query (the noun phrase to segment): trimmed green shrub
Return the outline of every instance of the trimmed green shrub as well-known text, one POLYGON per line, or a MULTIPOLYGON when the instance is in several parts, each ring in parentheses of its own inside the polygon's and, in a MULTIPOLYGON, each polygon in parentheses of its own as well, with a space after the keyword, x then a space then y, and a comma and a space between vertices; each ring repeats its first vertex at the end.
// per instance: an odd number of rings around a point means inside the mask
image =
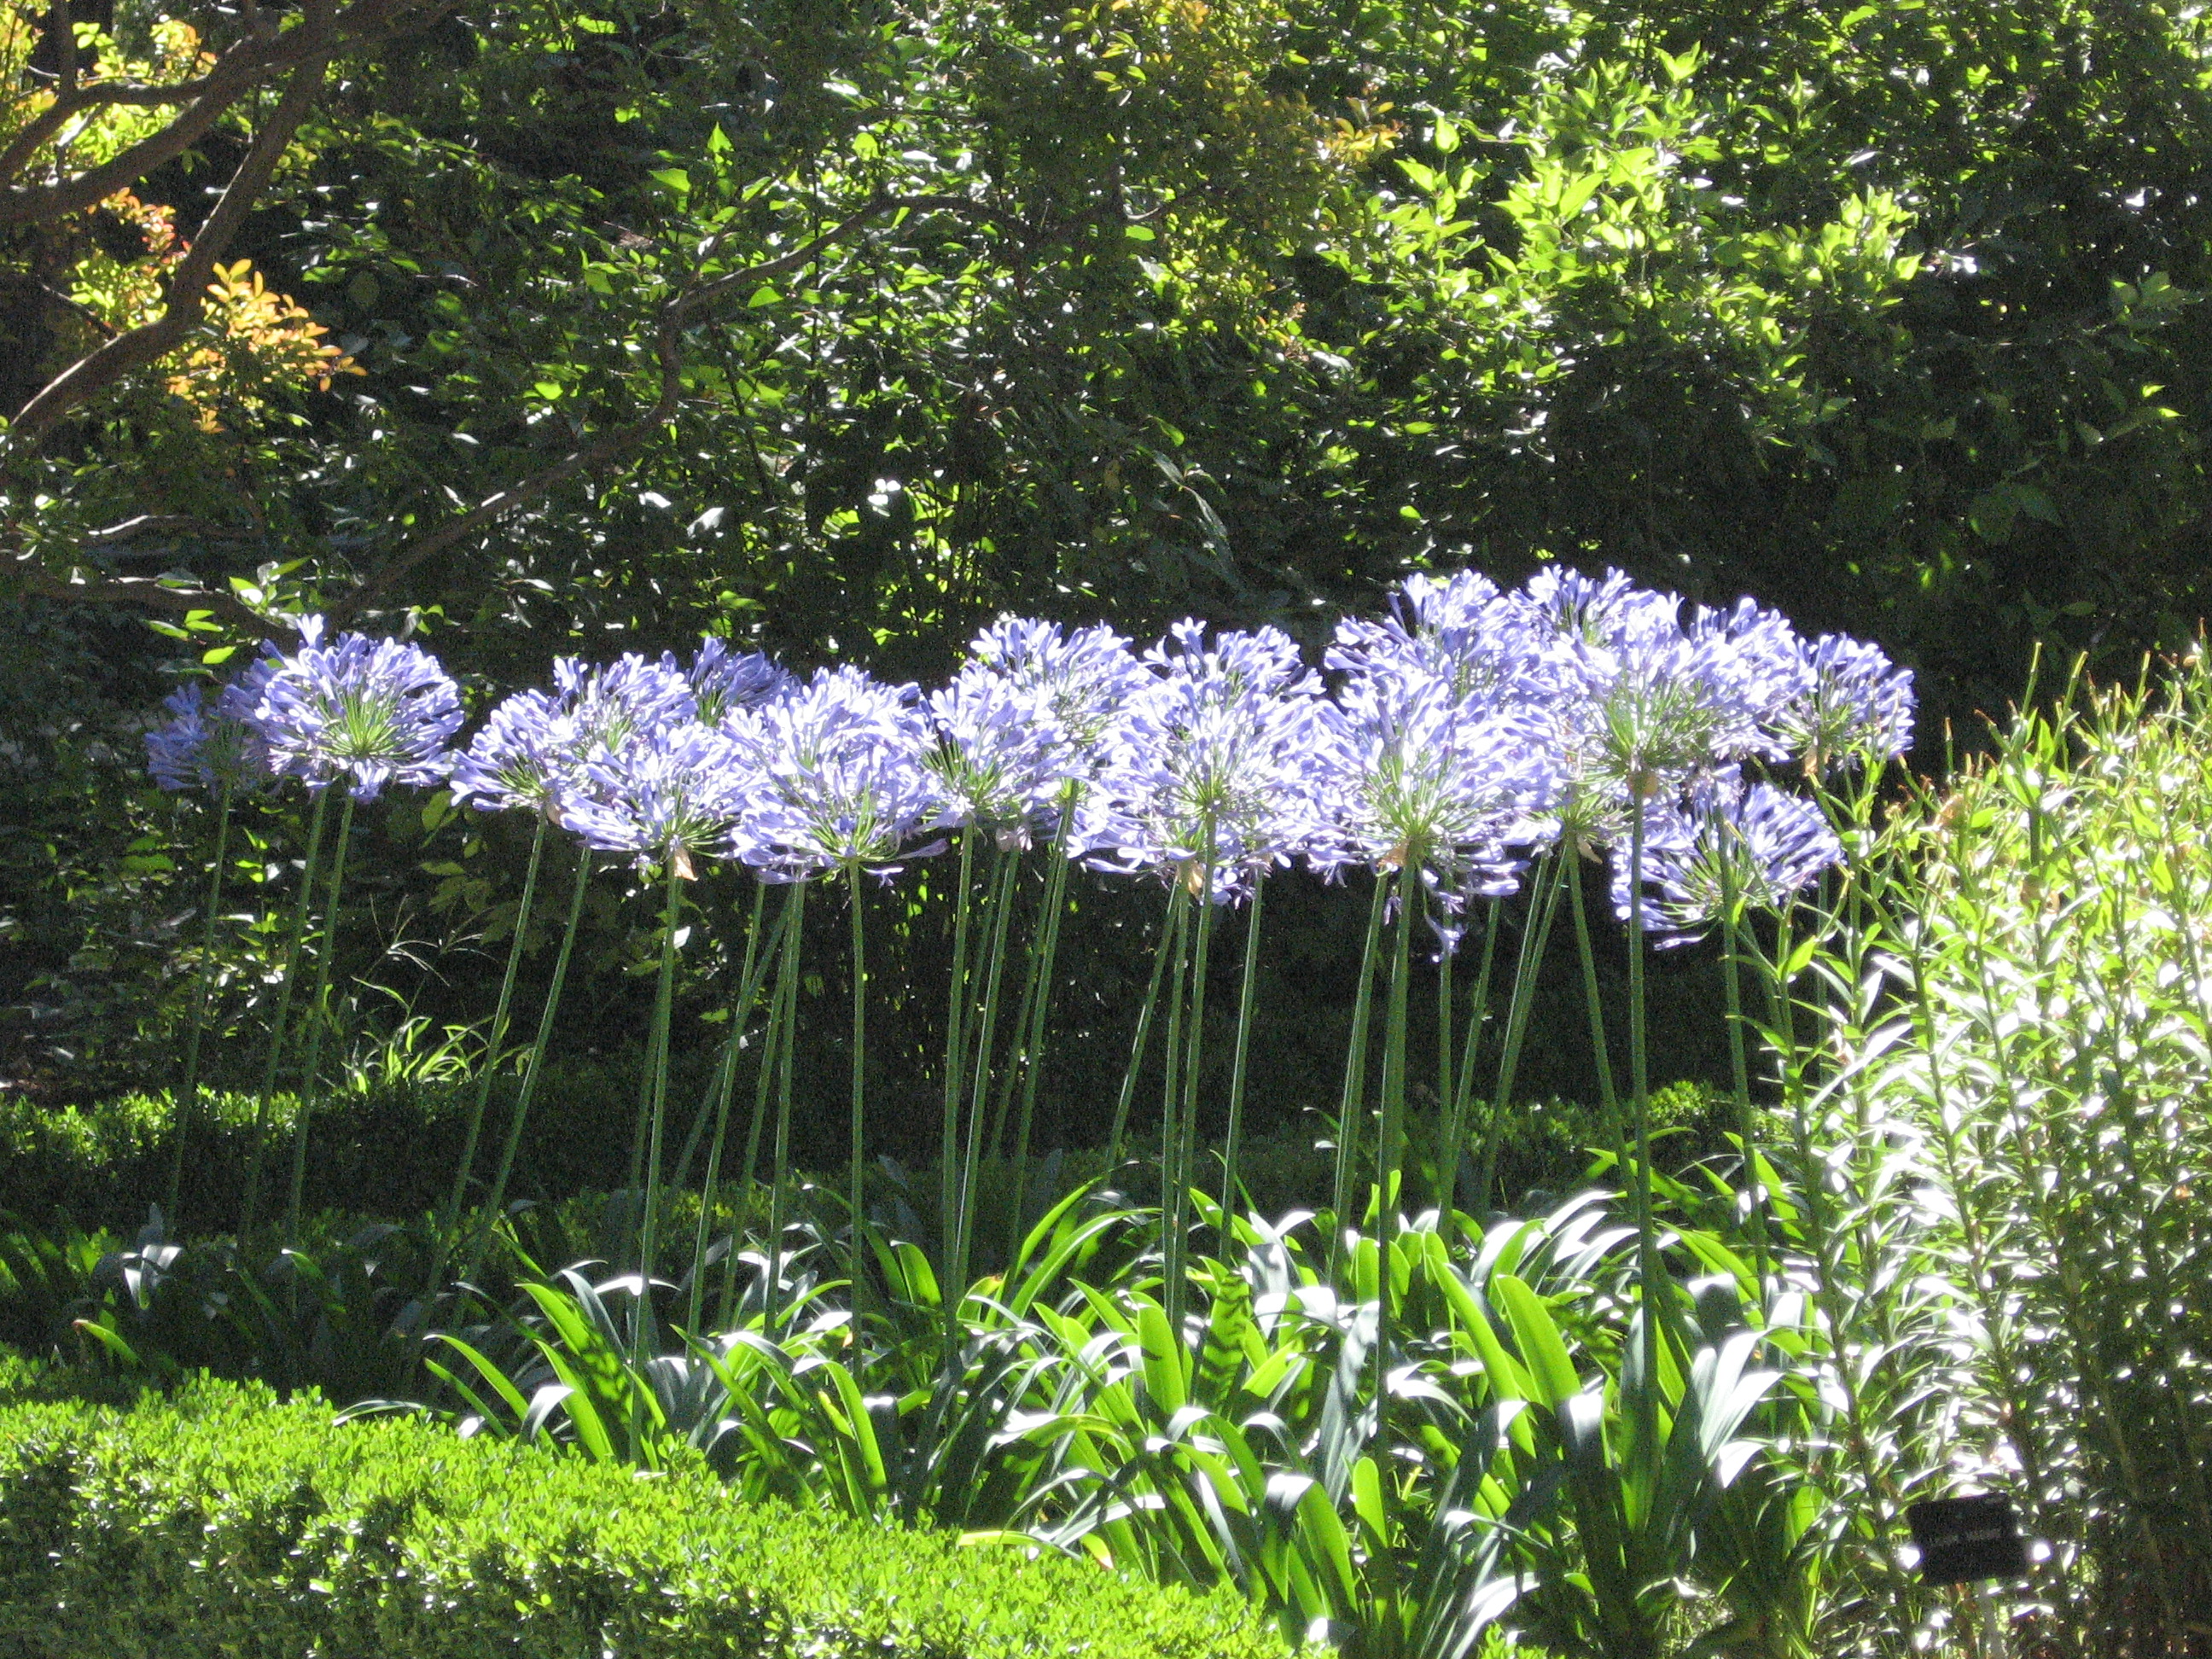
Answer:
POLYGON ((879 1659, 1059 1654, 1091 1659, 1276 1659, 1291 1650, 1231 1589, 1207 1597, 1133 1583, 1085 1562, 960 1544, 953 1536, 865 1527, 818 1513, 737 1502, 702 1468, 647 1476, 510 1443, 471 1441, 409 1419, 334 1425, 328 1407, 308 1396, 283 1405, 264 1388, 197 1380, 167 1400, 149 1395, 127 1411, 64 1397, 52 1372, 0 1361, 0 1654, 13 1659, 320 1655, 321 1659, 444 1659, 447 1656, 861 1656, 879 1659))
MULTIPOLYGON (((33 1224, 64 1218, 81 1227, 134 1235, 167 1190, 173 1110, 167 1094, 134 1094, 60 1109, 0 1091, 0 1202, 33 1224)), ((416 1218, 441 1204, 460 1153, 472 1085, 410 1082, 344 1092, 322 1103, 308 1152, 307 1206, 361 1218, 416 1218)), ((534 1105, 511 1188, 513 1197, 556 1200, 621 1187, 627 1180, 635 1082, 617 1070, 554 1068, 534 1105)), ((190 1232, 220 1231, 236 1224, 251 1155, 254 1098, 231 1093, 204 1097, 185 1169, 181 1208, 190 1232)), ((1565 1190, 1578 1184, 1601 1132, 1595 1108, 1553 1099, 1516 1114, 1501 1151, 1500 1177, 1508 1194, 1565 1190)), ((1250 1137, 1240 1169, 1255 1209, 1270 1215, 1326 1202, 1330 1194, 1334 1151, 1316 1149, 1318 1119, 1250 1137)), ((1696 1083, 1684 1082, 1657 1092, 1653 1103, 1655 1127, 1671 1134, 1666 1159, 1677 1169, 1723 1151, 1733 1107, 1696 1083)), ((495 1146, 512 1103, 514 1079, 501 1078, 495 1089, 485 1140, 495 1146)), ((276 1158, 287 1152, 295 1099, 285 1095, 273 1102, 270 1133, 276 1158)), ((1432 1115, 1417 1112, 1408 1125, 1414 1167, 1432 1158, 1432 1115)), ((1103 1154, 1087 1148, 1067 1153, 1062 1179, 1084 1179, 1103 1171, 1103 1154)), ((914 1171, 910 1198, 927 1217, 937 1180, 927 1168, 914 1171)), ((675 1097, 688 1110, 700 1091, 688 1077, 675 1097)), ((1218 1181, 1217 1166, 1200 1170, 1204 1185, 1218 1181)))
MULTIPOLYGON (((174 1109, 167 1092, 120 1095, 82 1106, 53 1107, 16 1093, 0 1092, 0 1192, 9 1210, 37 1221, 64 1215, 84 1226, 136 1230, 165 1194, 171 1165, 174 1109)), ((320 1102, 308 1149, 307 1206, 361 1216, 410 1217, 436 1208, 449 1188, 464 1141, 473 1082, 410 1079, 338 1091, 320 1102)), ((515 1197, 554 1198, 622 1185, 627 1178, 636 1080, 621 1068, 580 1065, 550 1068, 533 1107, 510 1188, 515 1197)), ((193 1230, 235 1224, 251 1158, 257 1102, 250 1093, 204 1094, 185 1163, 181 1207, 193 1230)), ((288 1156, 295 1099, 283 1094, 270 1103, 270 1166, 288 1156)), ((505 1131, 517 1081, 504 1076, 495 1081, 485 1136, 494 1148, 505 1131)), ((687 1073, 675 1098, 688 1110, 703 1085, 687 1073)), ((480 1174, 488 1173, 493 1153, 483 1153, 480 1174)))

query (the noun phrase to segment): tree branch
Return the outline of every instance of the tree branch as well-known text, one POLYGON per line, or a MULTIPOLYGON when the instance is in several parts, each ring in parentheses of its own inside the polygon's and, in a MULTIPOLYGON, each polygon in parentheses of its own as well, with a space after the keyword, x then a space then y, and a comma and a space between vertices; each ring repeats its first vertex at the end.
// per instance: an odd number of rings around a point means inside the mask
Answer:
MULTIPOLYGON (((0 227, 60 218, 91 207, 180 155, 205 134, 232 106, 268 74, 297 60, 296 53, 275 52, 271 43, 251 40, 234 45, 200 94, 166 127, 123 150, 104 164, 51 185, 11 188, 0 200, 0 227)), ((58 104, 40 119, 50 130, 40 133, 35 125, 9 148, 6 174, 19 169, 36 149, 62 123, 58 104)))
MULTIPOLYGON (((253 88, 276 75, 330 54, 337 44, 357 44, 388 33, 405 14, 422 9, 417 0, 359 0, 343 14, 333 15, 331 0, 309 5, 301 25, 280 33, 268 32, 267 19, 259 20, 254 31, 228 47, 198 86, 188 106, 167 125, 94 168, 50 185, 12 188, 0 195, 0 227, 58 218, 89 208, 183 153, 253 88)), ((0 153, 0 179, 14 175, 75 111, 105 102, 167 102, 166 88, 133 89, 144 96, 108 97, 100 86, 79 87, 72 80, 52 107, 0 153)))
POLYGON ((86 546, 104 546, 118 544, 154 532, 178 532, 195 535, 203 539, 224 540, 253 539, 256 533, 219 524, 212 524, 188 514, 141 514, 88 533, 83 539, 86 546))
POLYGON ((258 133, 186 253, 167 280, 163 315, 110 340, 73 364, 33 397, 16 416, 9 435, 12 443, 33 447, 58 418, 134 369, 155 362, 174 349, 204 312, 206 287, 213 267, 265 189, 296 131, 319 97, 334 43, 327 1, 310 6, 301 33, 313 35, 318 43, 293 73, 276 109, 258 133))
POLYGON ((32 595, 70 603, 124 604, 181 615, 201 611, 231 623, 259 638, 290 631, 283 623, 252 610, 228 590, 178 586, 158 577, 109 577, 78 566, 57 574, 34 554, 16 554, 2 568, 24 592, 32 595))
MULTIPOLYGON (((208 76, 167 86, 145 86, 123 82, 82 84, 71 93, 57 96, 55 102, 32 121, 0 153, 0 179, 11 179, 71 118, 88 109, 114 106, 147 107, 195 102, 217 86, 213 70, 208 76)), ((232 48, 233 52, 254 43, 242 42, 232 48)))

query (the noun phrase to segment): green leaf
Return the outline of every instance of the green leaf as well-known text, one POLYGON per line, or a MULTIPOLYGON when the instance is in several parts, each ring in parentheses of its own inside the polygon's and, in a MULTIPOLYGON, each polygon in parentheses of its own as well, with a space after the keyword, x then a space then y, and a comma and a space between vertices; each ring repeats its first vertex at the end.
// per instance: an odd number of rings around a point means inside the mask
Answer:
POLYGON ((1492 1293, 1507 1319, 1535 1389, 1536 1402, 1554 1408, 1581 1391, 1581 1381, 1565 1342, 1547 1306, 1526 1283, 1513 1274, 1499 1274, 1492 1280, 1492 1293))

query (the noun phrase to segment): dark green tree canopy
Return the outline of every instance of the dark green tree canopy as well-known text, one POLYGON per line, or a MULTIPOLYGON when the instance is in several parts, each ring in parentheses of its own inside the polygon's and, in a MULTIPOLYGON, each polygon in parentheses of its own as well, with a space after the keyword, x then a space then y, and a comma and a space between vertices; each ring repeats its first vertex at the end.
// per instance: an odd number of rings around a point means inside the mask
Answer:
MULTIPOLYGON (((1922 661, 1947 708, 2008 690, 2030 641, 2054 633, 2123 655, 2186 635, 2202 604, 2207 26, 2193 15, 2132 3, 1644 9, 1140 0, 1054 9, 975 0, 960 5, 496 5, 194 18, 237 96, 91 168, 55 144, 54 15, 21 9, 8 198, 11 349, 3 530, 21 587, 246 627, 273 607, 526 627, 532 656, 604 629, 734 629, 792 648, 934 663, 977 617, 1005 606, 1115 613, 1142 627, 1182 610, 1291 621, 1364 599, 1407 565, 1472 556, 1508 575, 1540 557, 1620 565, 1711 598, 1750 590, 1807 619, 1881 635, 1922 661), (167 356, 91 338, 70 294, 117 181, 172 208, 198 265, 167 272, 167 356), (363 374, 289 382, 188 291, 227 251, 301 302, 363 374), (209 406, 176 393, 173 355, 203 341, 239 360, 209 406)), ((76 25, 79 100, 112 83, 179 14, 129 9, 76 25)))

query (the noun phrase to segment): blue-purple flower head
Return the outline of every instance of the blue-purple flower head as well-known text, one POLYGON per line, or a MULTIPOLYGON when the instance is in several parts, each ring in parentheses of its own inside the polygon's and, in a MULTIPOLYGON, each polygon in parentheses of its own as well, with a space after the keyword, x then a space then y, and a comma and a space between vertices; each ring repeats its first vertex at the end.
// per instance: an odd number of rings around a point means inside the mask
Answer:
POLYGON ((1018 690, 1039 696, 1055 728, 1055 739, 1063 748, 1062 763, 1071 775, 1079 775, 1096 759, 1097 749, 1130 697, 1149 683, 1152 675, 1131 650, 1129 641, 1103 624, 1071 629, 1038 620, 1006 617, 978 634, 969 646, 974 662, 1018 690))
POLYGON ((234 794, 249 792, 270 779, 271 769, 266 744, 251 717, 264 676, 258 663, 227 684, 209 703, 203 684, 195 681, 179 685, 162 704, 172 718, 145 733, 149 771, 161 789, 175 791, 196 787, 234 794))
POLYGON ((1553 711, 1576 781, 1564 811, 1571 836, 1578 841, 1605 841, 1620 835, 1632 801, 1653 802, 1719 767, 1748 757, 1777 758, 1784 751, 1771 731, 1780 708, 1801 690, 1808 675, 1794 636, 1774 614, 1741 606, 1729 612, 1698 611, 1686 627, 1678 596, 1633 588, 1615 571, 1596 584, 1573 573, 1546 571, 1529 582, 1528 602, 1553 627, 1553 711))
POLYGON ((1319 730, 1318 678, 1302 665, 1294 642, 1277 629, 1223 633, 1208 646, 1202 623, 1184 621, 1146 659, 1154 673, 1130 699, 1105 738, 1098 781, 1079 805, 1076 839, 1098 868, 1154 872, 1218 903, 1234 899, 1267 869, 1307 850, 1320 832, 1311 760, 1319 730))
POLYGON ((706 636, 684 677, 694 697, 696 719, 708 725, 719 724, 732 714, 788 693, 794 682, 791 673, 763 653, 733 651, 721 637, 706 636))
MULTIPOLYGON (((1818 805, 1761 781, 1747 787, 1733 768, 1722 770, 1692 790, 1686 804, 1666 802, 1647 814, 1641 902, 1643 927, 1662 944, 1686 943, 1716 922, 1747 909, 1776 910, 1844 859, 1843 846, 1818 805)), ((1617 914, 1626 921, 1631 915, 1632 848, 1614 847, 1612 891, 1617 914)))
POLYGON ((670 655, 653 660, 636 653, 627 653, 611 663, 587 665, 574 659, 561 659, 555 665, 556 693, 568 725, 573 769, 579 773, 592 763, 614 760, 633 742, 697 719, 698 702, 690 683, 670 655))
POLYGON ((463 720, 458 688, 433 657, 413 644, 348 633, 325 646, 321 617, 311 616, 301 623, 300 647, 289 654, 272 651, 252 717, 277 771, 302 778, 314 790, 343 779, 354 800, 374 799, 387 783, 433 784, 445 779, 453 758, 446 745, 463 720))
POLYGON ((456 761, 451 782, 454 799, 488 810, 512 808, 544 811, 558 823, 604 786, 591 775, 591 767, 617 765, 638 744, 655 744, 665 733, 692 721, 697 704, 690 682, 668 657, 655 661, 631 653, 610 664, 589 665, 568 658, 556 661, 554 690, 526 690, 502 700, 456 761))
POLYGON ((1808 775, 1886 761, 1904 754, 1911 745, 1916 703, 1911 672, 1898 668, 1878 647, 1845 636, 1825 634, 1803 650, 1808 675, 1801 690, 1780 711, 1776 727, 1784 744, 1799 756, 1808 775))
POLYGON ((1566 781, 1547 724, 1520 704, 1488 702, 1481 695, 1459 695, 1443 675, 1394 669, 1348 678, 1334 703, 1323 704, 1310 765, 1323 824, 1310 860, 1323 870, 1356 862, 1374 869, 1411 868, 1432 883, 1448 910, 1468 891, 1498 897, 1515 887, 1530 852, 1557 833, 1552 810, 1566 781))
POLYGON ((561 780, 574 769, 573 731, 564 698, 534 688, 510 695, 494 708, 480 729, 455 760, 449 785, 454 801, 486 810, 518 809, 551 813, 561 780))
POLYGON ((1046 827, 1071 778, 1064 763, 1071 749, 1043 690, 1000 673, 985 663, 970 661, 959 670, 950 684, 929 696, 928 712, 936 738, 925 756, 942 789, 948 824, 990 835, 1004 850, 1030 845, 1033 831, 1046 827))
POLYGON ((919 836, 944 825, 947 804, 942 786, 925 760, 933 738, 912 685, 886 685, 854 667, 822 670, 786 695, 732 716, 726 726, 750 767, 748 794, 728 842, 730 852, 771 881, 802 881, 831 869, 866 867, 885 874, 919 836))
POLYGON ((639 865, 666 861, 679 877, 691 878, 694 857, 720 848, 753 790, 754 776, 744 750, 726 731, 692 720, 682 720, 635 732, 621 746, 596 752, 556 787, 556 810, 561 821, 588 844, 601 850, 634 854, 639 865))
POLYGON ((1380 620, 1350 617, 1340 621, 1324 665, 1348 675, 1442 680, 1454 699, 1480 698, 1489 706, 1543 701, 1552 690, 1546 672, 1553 631, 1522 595, 1506 593, 1478 572, 1464 570, 1442 580, 1420 573, 1408 577, 1392 596, 1389 615, 1380 620))

